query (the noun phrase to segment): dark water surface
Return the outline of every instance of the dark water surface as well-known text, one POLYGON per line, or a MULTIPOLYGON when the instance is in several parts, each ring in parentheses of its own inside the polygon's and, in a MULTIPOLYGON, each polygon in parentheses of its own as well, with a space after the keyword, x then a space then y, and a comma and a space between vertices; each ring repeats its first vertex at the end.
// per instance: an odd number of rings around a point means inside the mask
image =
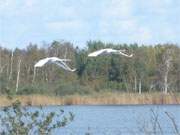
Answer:
MULTIPOLYGON (((75 119, 68 125, 64 128, 57 129, 53 131, 53 135, 85 135, 85 133, 90 133, 93 135, 139 135, 144 134, 153 133, 153 131, 157 131, 156 134, 161 135, 160 131, 157 123, 157 130, 154 130, 153 130, 154 120, 154 116, 152 110, 157 116, 158 122, 163 133, 163 135, 170 135, 175 134, 175 130, 171 119, 167 116, 165 112, 167 112, 175 121, 179 131, 180 131, 180 105, 121 105, 96 105, 92 106, 86 105, 74 105, 70 106, 49 106, 43 107, 43 112, 57 111, 60 109, 64 109, 65 112, 71 112, 75 115, 75 119)), ((29 109, 33 111, 37 107, 29 107, 29 109)))

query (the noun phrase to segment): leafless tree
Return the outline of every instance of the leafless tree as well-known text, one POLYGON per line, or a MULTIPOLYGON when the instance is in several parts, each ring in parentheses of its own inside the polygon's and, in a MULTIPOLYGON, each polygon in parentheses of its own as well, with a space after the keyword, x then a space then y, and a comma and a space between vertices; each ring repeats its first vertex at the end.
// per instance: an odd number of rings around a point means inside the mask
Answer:
POLYGON ((168 93, 168 89, 169 85, 168 81, 169 73, 170 69, 171 71, 171 66, 172 58, 173 50, 169 48, 167 48, 162 57, 163 65, 162 63, 161 71, 163 79, 163 91, 166 95, 168 93))
POLYGON ((19 83, 19 79, 21 66, 21 59, 19 59, 18 62, 18 68, 17 75, 16 88, 16 93, 18 91, 19 83))
POLYGON ((9 80, 11 80, 12 76, 13 63, 13 49, 11 53, 11 58, 10 69, 9 80))

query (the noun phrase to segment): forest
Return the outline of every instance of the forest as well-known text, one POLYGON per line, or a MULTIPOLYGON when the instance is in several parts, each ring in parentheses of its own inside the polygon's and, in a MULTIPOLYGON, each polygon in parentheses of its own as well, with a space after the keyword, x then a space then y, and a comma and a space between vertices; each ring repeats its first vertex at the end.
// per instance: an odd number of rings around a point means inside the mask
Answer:
POLYGON ((180 47, 176 44, 166 43, 168 44, 145 45, 131 44, 121 44, 107 43, 100 41, 88 41, 85 48, 80 48, 70 42, 62 41, 54 41, 50 43, 44 43, 41 45, 30 43, 26 48, 22 49, 17 48, 12 50, 4 47, 0 47, 0 91, 1 95, 11 94, 24 95, 38 94, 45 95, 60 95, 60 96, 77 94, 82 95, 87 95, 95 93, 111 92, 138 93, 146 93, 161 92, 163 93, 180 92, 180 47), (41 68, 34 69, 34 64, 39 60, 46 57, 52 57, 52 56, 71 59, 71 62, 67 62, 69 66, 77 69, 77 72, 67 72, 52 64, 48 64, 41 68), (103 48, 126 49, 128 53, 133 53, 133 57, 129 58, 118 55, 101 56, 94 58, 87 57, 88 53, 103 48))

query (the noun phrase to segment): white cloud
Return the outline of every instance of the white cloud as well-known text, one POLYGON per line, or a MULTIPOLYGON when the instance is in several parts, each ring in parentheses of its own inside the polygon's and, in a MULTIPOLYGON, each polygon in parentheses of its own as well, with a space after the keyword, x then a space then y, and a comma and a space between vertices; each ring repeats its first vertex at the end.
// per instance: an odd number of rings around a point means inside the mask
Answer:
POLYGON ((7 0, 0 0, 0 8, 5 7, 3 6, 8 6, 9 5, 9 1, 7 0))
POLYGON ((24 9, 25 5, 22 0, 0 0, 0 15, 7 17, 17 15, 25 14, 28 9, 27 7, 25 8, 24 9))
POLYGON ((83 37, 87 36, 89 32, 89 28, 86 26, 88 26, 87 23, 81 20, 72 20, 70 21, 60 21, 52 22, 48 22, 45 24, 45 28, 52 33, 62 34, 61 35, 61 36, 66 37, 74 36, 73 37, 73 38, 78 37, 83 37))
POLYGON ((128 42, 149 43, 154 43, 170 41, 173 42, 177 42, 178 38, 177 36, 179 33, 178 28, 176 23, 177 21, 178 24, 179 17, 175 17, 176 13, 178 13, 180 6, 178 6, 177 1, 169 0, 160 0, 162 1, 156 0, 147 1, 141 0, 137 1, 127 0, 113 0, 111 1, 106 1, 106 3, 104 7, 101 12, 99 23, 99 33, 98 35, 103 39, 107 38, 112 37, 113 40, 119 40, 118 37, 121 37, 121 41, 124 42, 128 42), (174 16, 175 18, 172 17, 174 16))
POLYGON ((114 0, 110 1, 106 1, 105 6, 102 10, 100 17, 101 16, 99 23, 100 25, 100 30, 101 36, 105 35, 106 34, 115 34, 122 33, 124 31, 131 30, 129 29, 134 29, 134 24, 135 20, 132 14, 133 12, 133 4, 132 0, 114 0))
POLYGON ((152 34, 150 30, 151 29, 149 29, 145 27, 140 27, 134 34, 133 32, 132 39, 133 40, 138 43, 141 44, 146 44, 150 43, 150 42, 152 39, 152 34))
POLYGON ((82 22, 77 20, 72 20, 74 21, 64 21, 50 22, 46 23, 47 28, 55 30, 59 30, 70 29, 77 29, 81 27, 82 26, 82 22))
POLYGON ((136 6, 138 6, 144 10, 142 11, 146 13, 161 14, 165 14, 169 13, 171 9, 170 9, 173 5, 173 1, 171 0, 152 0, 144 2, 144 0, 139 0, 141 1, 137 4, 141 4, 136 6))
POLYGON ((143 24, 138 20, 138 18, 133 15, 134 13, 134 1, 130 0, 115 0, 111 1, 108 1, 108 8, 104 8, 102 13, 102 17, 100 21, 100 33, 99 31, 101 38, 112 36, 118 38, 116 37, 121 37, 121 41, 124 42, 128 42, 127 39, 131 42, 136 42, 141 43, 145 42, 146 43, 150 41, 152 37, 152 34, 150 28, 148 28, 148 26, 141 25, 143 24))
POLYGON ((37 0, 25 0, 24 2, 24 6, 30 8, 34 8, 32 7, 36 4, 37 0))
MULTIPOLYGON (((174 15, 178 12, 180 8, 178 8, 177 0, 152 0, 148 1, 142 0, 98 0, 100 1, 92 0, 81 0, 77 2, 74 0, 66 1, 68 0, 52 0, 54 1, 46 0, 42 1, 32 0, 0 0, 0 16, 4 16, 4 23, 5 25, 7 20, 8 24, 20 23, 19 24, 23 23, 25 27, 30 28, 26 31, 31 36, 33 35, 30 33, 38 33, 40 36, 47 32, 47 38, 54 38, 60 35, 62 38, 66 37, 70 37, 69 40, 73 39, 79 41, 84 41, 84 42, 88 39, 102 39, 106 41, 134 42, 143 43, 148 43, 156 41, 161 41, 172 40, 170 41, 178 40, 177 36, 180 30, 178 32, 178 21, 179 17, 174 15)), ((9 36, 7 39, 10 40, 14 38, 14 41, 19 40, 18 37, 13 37, 10 35, 20 32, 24 33, 19 29, 23 29, 18 24, 13 32, 7 28, 4 28, 9 36)), ((28 39, 23 40, 29 40, 35 37, 28 37, 28 39)))
POLYGON ((113 19, 121 18, 126 19, 130 17, 132 13, 133 8, 132 6, 133 2, 130 0, 111 0, 113 1, 108 1, 106 2, 106 6, 104 8, 102 12, 102 18, 104 19, 115 18, 113 19))
POLYGON ((15 8, 17 3, 15 1, 7 0, 0 0, 0 10, 1 12, 11 10, 12 9, 13 11, 14 8, 14 6, 15 8))

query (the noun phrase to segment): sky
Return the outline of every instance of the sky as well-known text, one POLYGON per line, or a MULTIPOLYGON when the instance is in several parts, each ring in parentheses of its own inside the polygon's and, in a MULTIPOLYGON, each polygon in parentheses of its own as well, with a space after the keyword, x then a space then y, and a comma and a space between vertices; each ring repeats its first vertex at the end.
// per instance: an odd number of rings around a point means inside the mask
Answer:
POLYGON ((0 0, 0 45, 10 48, 16 48, 14 47, 25 48, 30 42, 40 44, 44 42, 50 43, 54 40, 65 41, 71 41, 75 46, 85 47, 88 40, 100 40, 104 42, 123 43, 153 44, 164 43, 175 43, 180 44, 180 0, 0 0))

